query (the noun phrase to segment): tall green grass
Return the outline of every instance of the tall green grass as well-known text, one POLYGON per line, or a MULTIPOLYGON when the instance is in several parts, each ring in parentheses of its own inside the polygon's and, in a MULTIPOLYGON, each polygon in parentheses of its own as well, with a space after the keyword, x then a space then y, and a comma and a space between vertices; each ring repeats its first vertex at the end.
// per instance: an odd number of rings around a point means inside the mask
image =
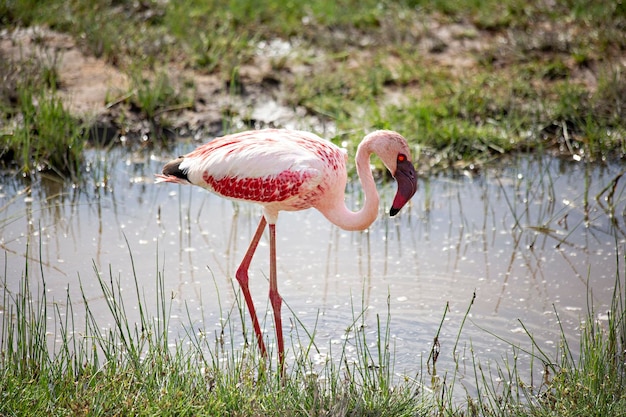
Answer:
POLYGON ((33 260, 25 262, 17 290, 9 290, 8 255, 4 253, 0 362, 0 415, 160 415, 167 414, 194 415, 439 416, 509 415, 514 416, 596 416, 623 415, 626 409, 626 315, 623 279, 618 273, 607 321, 597 319, 599 313, 591 304, 581 327, 578 355, 572 341, 563 337, 556 353, 544 351, 529 332, 530 350, 514 345, 500 363, 485 364, 463 337, 463 327, 470 321, 471 299, 454 341, 455 369, 437 369, 439 340, 436 334, 427 368, 418 375, 397 377, 390 316, 377 316, 373 341, 364 328, 364 307, 354 309, 353 319, 339 348, 330 344, 328 361, 314 364, 311 354, 316 352, 315 329, 306 329, 294 315, 295 330, 291 334, 291 357, 286 378, 279 377, 274 360, 266 361, 258 353, 252 338, 244 332, 244 345, 239 344, 246 312, 240 299, 230 306, 220 305, 223 315, 220 328, 212 332, 199 326, 189 315, 181 327, 171 321, 172 298, 167 292, 163 275, 156 258, 154 288, 140 288, 133 266, 134 292, 122 291, 121 279, 110 268, 101 271, 95 264, 93 278, 98 281, 107 309, 95 313, 84 295, 81 300, 72 300, 68 292, 64 300, 48 300, 44 273, 33 260), (461 372, 474 375, 475 394, 465 391, 456 381, 461 372), (461 352, 470 358, 471 373, 461 369, 461 352), (527 382, 528 365, 532 374, 542 373, 541 377, 527 382), (175 327, 183 329, 178 336, 170 331, 175 327), (518 359, 524 353, 531 362, 518 359))
POLYGON ((226 311, 221 330, 212 333, 198 326, 190 317, 180 337, 171 337, 171 297, 166 293, 163 275, 158 272, 158 260, 154 288, 139 288, 134 270, 135 290, 132 296, 122 296, 120 279, 111 270, 101 271, 94 264, 94 277, 99 283, 108 310, 93 312, 86 297, 78 301, 67 298, 60 301, 47 300, 43 271, 32 272, 27 261, 17 292, 9 291, 5 266, 3 286, 2 335, 0 363, 0 414, 5 415, 112 415, 152 415, 156 414, 207 415, 360 415, 411 416, 423 414, 428 403, 415 395, 415 384, 393 385, 393 367, 388 323, 379 318, 376 343, 367 339, 357 316, 349 329, 338 357, 320 366, 314 365, 308 354, 313 347, 307 330, 292 340, 295 358, 283 380, 275 370, 277 363, 260 358, 254 344, 235 347, 237 317, 248 317, 240 300, 226 311), (353 348, 357 359, 353 363, 347 356, 347 345, 353 348), (131 304, 138 319, 129 319, 131 304))
POLYGON ((49 57, 30 58, 18 63, 5 60, 0 63, 0 76, 4 81, 0 91, 0 134, 2 141, 0 148, 0 161, 9 166, 15 165, 25 176, 40 171, 53 171, 61 176, 76 179, 79 175, 84 143, 83 124, 71 114, 57 94, 59 79, 57 71, 58 56, 54 55, 49 57))

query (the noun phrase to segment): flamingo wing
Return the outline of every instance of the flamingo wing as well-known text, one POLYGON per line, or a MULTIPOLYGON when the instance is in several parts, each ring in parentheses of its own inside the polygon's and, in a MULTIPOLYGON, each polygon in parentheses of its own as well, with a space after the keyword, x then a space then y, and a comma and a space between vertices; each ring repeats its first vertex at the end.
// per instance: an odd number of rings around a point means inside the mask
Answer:
MULTIPOLYGON (((176 168, 189 183, 201 186, 227 198, 263 203, 285 202, 289 206, 282 209, 297 209, 309 207, 321 193, 319 186, 323 182, 328 156, 339 153, 345 161, 345 156, 332 144, 306 132, 279 130, 265 130, 231 135, 216 139, 198 148, 178 160, 176 168)), ((173 182, 183 182, 177 177, 173 182)), ((168 181, 161 176, 160 181, 168 181)))

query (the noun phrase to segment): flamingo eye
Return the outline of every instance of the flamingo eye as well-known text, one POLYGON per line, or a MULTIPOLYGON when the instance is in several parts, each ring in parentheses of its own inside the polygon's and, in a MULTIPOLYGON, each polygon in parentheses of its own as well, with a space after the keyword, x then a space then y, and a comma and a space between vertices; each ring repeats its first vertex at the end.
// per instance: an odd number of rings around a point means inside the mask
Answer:
POLYGON ((403 162, 407 160, 407 159, 406 155, 402 154, 399 154, 397 158, 397 162, 403 162))

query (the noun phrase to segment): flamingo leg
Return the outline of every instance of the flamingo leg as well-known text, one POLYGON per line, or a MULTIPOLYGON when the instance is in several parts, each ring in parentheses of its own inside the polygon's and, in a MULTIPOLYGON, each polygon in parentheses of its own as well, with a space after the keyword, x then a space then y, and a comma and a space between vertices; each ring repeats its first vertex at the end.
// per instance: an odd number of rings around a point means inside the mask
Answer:
POLYGON ((282 299, 278 291, 277 284, 276 253, 276 237, 275 224, 271 223, 269 225, 270 237, 270 274, 269 297, 273 310, 275 325, 275 329, 277 337, 279 366, 281 375, 283 375, 284 369, 284 347, 281 310, 282 299))
POLYGON ((264 216, 260 221, 254 236, 242 261, 236 273, 236 278, 239 283, 243 293, 253 325, 259 348, 263 357, 267 357, 267 353, 256 312, 251 296, 248 283, 249 279, 248 274, 248 270, 254 254, 257 248, 259 242, 263 234, 267 222, 264 216))

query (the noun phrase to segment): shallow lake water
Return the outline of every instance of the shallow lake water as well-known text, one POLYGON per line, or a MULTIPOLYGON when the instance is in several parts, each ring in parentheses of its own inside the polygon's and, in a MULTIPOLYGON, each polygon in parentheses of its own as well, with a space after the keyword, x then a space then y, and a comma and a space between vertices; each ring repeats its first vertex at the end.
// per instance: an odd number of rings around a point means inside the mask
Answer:
MULTIPOLYGON (((625 230, 625 180, 619 176, 624 167, 617 164, 589 164, 548 157, 518 156, 471 175, 451 173, 420 177, 418 193, 394 219, 385 214, 396 190, 393 182, 379 186, 382 204, 378 220, 365 232, 345 232, 332 225, 315 210, 281 214, 277 225, 279 290, 284 300, 283 312, 288 363, 299 348, 295 334, 299 325, 314 333, 313 361, 323 361, 334 345, 342 346, 348 328, 356 322, 375 344, 378 316, 384 325, 390 316, 390 335, 396 374, 411 377, 428 375, 427 361, 442 320, 437 367, 439 375, 451 374, 459 362, 458 382, 473 392, 474 383, 472 355, 485 366, 518 357, 522 374, 530 378, 530 356, 523 350, 534 351, 528 331, 541 349, 554 354, 561 342, 561 325, 576 353, 580 325, 593 305, 595 319, 604 321, 617 279, 623 281, 625 230), (452 352, 468 309, 456 349, 452 352)), ((172 297, 171 340, 184 336, 184 327, 190 324, 209 333, 219 331, 222 319, 230 313, 236 330, 241 328, 237 306, 239 290, 233 276, 259 220, 260 210, 255 205, 235 204, 195 187, 154 183, 154 175, 170 157, 190 151, 196 144, 183 142, 167 156, 150 150, 130 152, 123 148, 89 152, 88 185, 79 190, 50 179, 29 185, 8 175, 0 177, 0 268, 8 292, 17 293, 27 265, 35 284, 44 276, 47 302, 63 305, 70 294, 77 324, 84 315, 83 292, 91 310, 100 316, 103 330, 112 325, 95 271, 120 281, 131 320, 136 319, 135 275, 148 307, 154 300, 158 273, 163 273, 165 292, 172 297)), ((264 238, 250 268, 251 289, 270 346, 275 339, 268 299, 268 241, 264 238)), ((349 184, 345 201, 356 209, 361 198, 357 182, 349 184)), ((234 344, 240 348, 244 341, 235 337, 234 344)), ((543 367, 535 366, 538 379, 543 367)))

